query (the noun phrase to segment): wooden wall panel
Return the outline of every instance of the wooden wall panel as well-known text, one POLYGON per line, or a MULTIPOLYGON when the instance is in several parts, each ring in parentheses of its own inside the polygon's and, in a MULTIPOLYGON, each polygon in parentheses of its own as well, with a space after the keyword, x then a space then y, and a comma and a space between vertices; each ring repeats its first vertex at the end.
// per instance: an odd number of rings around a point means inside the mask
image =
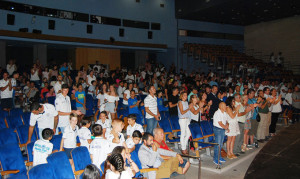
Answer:
POLYGON ((109 49, 91 48, 76 48, 76 67, 77 71, 83 64, 87 69, 87 65, 89 64, 93 64, 97 61, 102 64, 109 64, 110 70, 113 70, 117 68, 120 68, 120 50, 118 49, 109 49))

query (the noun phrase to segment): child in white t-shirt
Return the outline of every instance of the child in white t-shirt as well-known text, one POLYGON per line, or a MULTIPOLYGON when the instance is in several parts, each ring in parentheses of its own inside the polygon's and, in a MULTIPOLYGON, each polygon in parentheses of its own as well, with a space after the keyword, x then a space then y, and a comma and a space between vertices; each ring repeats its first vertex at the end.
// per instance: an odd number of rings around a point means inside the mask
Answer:
POLYGON ((132 136, 126 140, 126 144, 130 152, 130 153, 135 150, 135 145, 140 143, 142 137, 142 133, 138 130, 135 130, 132 134, 132 136))
POLYGON ((84 118, 81 122, 81 126, 82 126, 78 131, 78 136, 80 140, 81 146, 84 146, 88 148, 89 150, 89 146, 92 141, 91 137, 91 133, 89 129, 90 125, 91 125, 91 121, 90 118, 84 118))
POLYGON ((123 146, 128 150, 125 140, 124 135, 121 133, 123 128, 124 128, 124 124, 121 120, 117 119, 115 119, 112 123, 112 129, 109 134, 108 132, 107 139, 110 144, 110 151, 112 151, 115 147, 119 146, 123 146))
POLYGON ((96 90, 95 92, 97 81, 94 80, 90 83, 93 84, 89 86, 88 90, 88 94, 92 95, 93 99, 95 96, 95 94, 96 90))
POLYGON ((76 126, 78 119, 78 115, 74 113, 71 113, 70 116, 70 125, 65 128, 62 138, 60 147, 60 151, 63 151, 63 148, 68 157, 73 170, 73 171, 75 170, 73 161, 71 155, 72 148, 73 149, 77 147, 77 140, 78 131, 79 129, 77 125, 76 126))
POLYGON ((90 154, 92 161, 93 164, 100 168, 100 165, 106 160, 108 153, 109 155, 110 149, 109 142, 105 139, 103 137, 103 131, 101 125, 97 124, 95 124, 94 126, 93 124, 92 131, 94 138, 90 145, 90 154))
POLYGON ((142 135, 144 134, 144 130, 142 126, 143 125, 141 125, 137 123, 136 122, 136 116, 135 114, 131 114, 129 115, 128 116, 128 123, 129 125, 127 127, 127 136, 128 138, 132 136, 132 133, 136 130, 141 131, 139 132, 143 134, 142 135))
POLYGON ((41 164, 47 163, 47 162, 46 158, 52 153, 53 145, 53 144, 49 142, 51 140, 54 133, 52 129, 48 128, 47 128, 42 131, 42 135, 43 139, 40 139, 35 142, 33 148, 33 166, 35 166, 41 164))
POLYGON ((106 111, 102 111, 99 116, 99 118, 96 123, 97 124, 101 125, 103 130, 103 138, 107 139, 106 138, 106 136, 111 130, 111 122, 108 118, 107 120, 107 115, 106 111))

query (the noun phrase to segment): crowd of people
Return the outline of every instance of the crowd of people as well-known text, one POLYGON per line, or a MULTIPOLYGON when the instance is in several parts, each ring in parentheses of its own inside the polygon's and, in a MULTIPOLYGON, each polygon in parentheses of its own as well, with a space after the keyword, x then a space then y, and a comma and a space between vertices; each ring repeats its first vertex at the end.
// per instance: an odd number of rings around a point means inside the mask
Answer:
MULTIPOLYGON (((86 146, 90 153, 93 164, 88 166, 86 170, 86 175, 93 171, 97 172, 101 164, 106 161, 108 168, 104 171, 107 178, 132 178, 139 170, 137 166, 131 159, 130 153, 134 151, 136 144, 143 143, 137 153, 143 168, 158 168, 172 162, 177 162, 180 169, 176 172, 180 174, 186 173, 191 163, 182 158, 180 154, 174 151, 164 142, 164 130, 157 127, 160 120, 162 111, 167 112, 172 116, 178 116, 181 134, 180 139, 181 152, 184 156, 189 154, 189 148, 194 149, 189 143, 190 135, 189 124, 212 120, 215 140, 221 148, 215 147, 213 161, 216 165, 227 161, 220 155, 224 140, 227 135, 226 153, 228 159, 235 159, 241 154, 258 146, 258 142, 264 142, 276 135, 276 124, 280 115, 285 111, 293 110, 292 123, 299 121, 300 101, 299 82, 292 79, 284 79, 271 81, 267 78, 255 77, 238 78, 228 75, 217 74, 211 71, 207 74, 198 72, 187 73, 181 69, 177 72, 174 64, 167 70, 163 65, 149 62, 133 71, 124 67, 118 70, 110 71, 97 62, 87 70, 83 66, 77 71, 72 69, 71 63, 64 63, 60 66, 56 65, 44 67, 37 61, 29 71, 20 71, 12 59, 7 66, 7 70, 1 69, 0 74, 4 78, 0 81, 1 99, 1 106, 5 111, 17 107, 31 112, 28 142, 29 144, 36 124, 39 132, 39 139, 34 146, 34 166, 46 162, 46 158, 52 151, 50 139, 61 132, 62 136, 60 151, 65 151, 74 170, 71 154, 72 149, 76 148, 76 136, 80 139, 81 146, 86 146), (98 101, 97 108, 100 114, 95 123, 93 117, 87 116, 87 95, 98 101), (128 111, 128 126, 116 115, 119 109, 128 111), (49 97, 55 97, 54 105, 48 103, 49 97), (46 151, 40 149, 44 146, 48 146, 46 151), (146 95, 145 99, 141 100, 141 95, 146 95), (77 105, 71 106, 72 100, 77 105), (141 118, 146 121, 137 122, 141 118), (147 124, 146 129, 142 124, 147 124)), ((164 175, 159 170, 146 173, 148 178, 164 175)))

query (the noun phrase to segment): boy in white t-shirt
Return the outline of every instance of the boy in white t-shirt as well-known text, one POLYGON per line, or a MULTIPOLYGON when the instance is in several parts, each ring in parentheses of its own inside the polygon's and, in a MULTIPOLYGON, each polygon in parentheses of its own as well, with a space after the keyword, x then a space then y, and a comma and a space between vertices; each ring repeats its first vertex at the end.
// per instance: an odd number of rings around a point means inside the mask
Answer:
POLYGON ((79 129, 77 125, 76 126, 78 119, 78 115, 74 113, 71 113, 70 116, 70 125, 65 128, 62 138, 60 147, 60 151, 63 151, 63 148, 68 157, 73 170, 74 172, 75 170, 75 169, 73 161, 71 155, 71 151, 75 148, 77 147, 77 139, 78 131, 79 129))
POLYGON ((84 146, 88 148, 89 149, 90 144, 92 141, 91 137, 91 133, 89 129, 90 125, 91 127, 91 122, 90 118, 86 117, 83 120, 82 118, 81 125, 82 126, 78 131, 78 136, 80 140, 81 146, 84 146))
POLYGON ((108 132, 107 139, 110 144, 110 151, 112 151, 115 147, 119 146, 123 146, 127 149, 126 150, 128 154, 128 149, 125 140, 124 135, 121 133, 123 128, 124 128, 124 124, 121 120, 117 119, 115 119, 112 123, 112 129, 109 134, 108 132))
POLYGON ((49 154, 50 156, 51 152, 52 154, 53 144, 49 142, 51 140, 54 133, 52 129, 48 128, 47 128, 42 131, 42 135, 43 139, 40 139, 35 142, 33 148, 33 166, 40 165, 38 164, 43 164, 47 163, 47 160, 46 160, 49 154))
POLYGON ((102 135, 103 133, 103 131, 101 125, 97 124, 96 124, 92 126, 92 131, 94 138, 90 145, 90 154, 92 161, 93 164, 100 168, 100 166, 106 159, 110 151, 109 148, 110 148, 109 143, 106 139, 104 139, 102 135))
POLYGON ((109 119, 107 119, 107 115, 106 111, 102 111, 99 116, 99 118, 96 123, 97 124, 101 125, 103 130, 103 138, 107 139, 106 138, 106 136, 111 130, 111 123, 109 119))
POLYGON ((89 86, 88 90, 88 94, 92 95, 93 99, 95 96, 95 92, 97 81, 94 80, 90 83, 93 84, 89 86))
POLYGON ((136 116, 135 114, 131 114, 129 115, 128 116, 128 123, 129 125, 127 127, 127 135, 128 139, 130 137, 132 137, 133 132, 136 130, 141 131, 139 132, 143 135, 144 134, 144 130, 142 126, 142 125, 136 123, 136 116))
POLYGON ((126 140, 126 144, 130 152, 130 153, 135 150, 135 145, 140 143, 142 137, 142 133, 138 130, 135 130, 132 134, 132 136, 126 140))

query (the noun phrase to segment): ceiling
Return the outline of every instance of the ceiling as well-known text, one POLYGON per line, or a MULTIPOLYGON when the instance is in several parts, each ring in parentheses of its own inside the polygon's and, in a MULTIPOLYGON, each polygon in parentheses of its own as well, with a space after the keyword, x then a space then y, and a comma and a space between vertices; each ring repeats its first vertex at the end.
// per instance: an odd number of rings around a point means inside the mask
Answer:
POLYGON ((293 16, 300 15, 300 0, 176 0, 176 18, 181 19, 195 20, 227 24, 240 25, 245 26, 262 22, 270 21, 274 20, 293 16))

